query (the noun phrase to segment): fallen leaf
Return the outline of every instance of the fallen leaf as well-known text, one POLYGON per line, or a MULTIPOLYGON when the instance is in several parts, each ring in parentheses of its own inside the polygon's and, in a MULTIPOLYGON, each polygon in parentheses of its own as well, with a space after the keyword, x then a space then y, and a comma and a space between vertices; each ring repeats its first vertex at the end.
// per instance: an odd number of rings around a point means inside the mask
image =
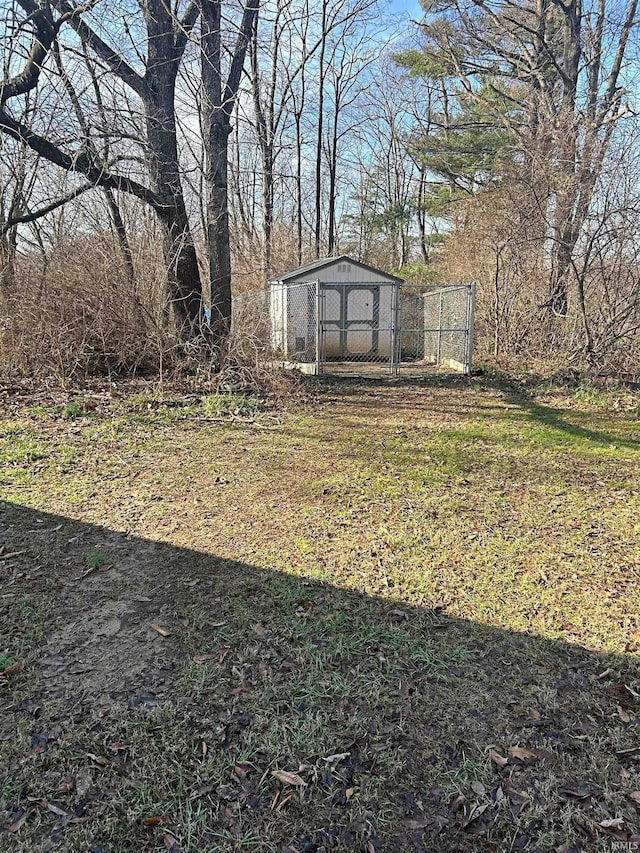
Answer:
POLYGON ((278 812, 282 811, 289 802, 294 796, 294 791, 290 791, 279 797, 279 799, 276 808, 278 812))
POLYGON ((552 671, 548 668, 540 668, 536 669, 536 674, 540 675, 542 676, 547 675, 552 671))
POLYGON ((355 792, 355 788, 351 787, 346 789, 345 793, 345 797, 348 802, 351 799, 355 792))
POLYGON ((218 654, 198 654, 193 657, 193 661, 196 663, 200 663, 212 660, 218 659, 218 654))
POLYGON ((616 711, 621 721, 625 723, 629 723, 631 719, 630 715, 623 709, 621 705, 618 704, 616 707, 616 711))
POLYGON ((524 748, 516 746, 512 746, 507 749, 507 751, 510 756, 519 760, 526 761, 535 759, 538 757, 535 751, 528 748, 524 748))
POLYGON ((591 786, 588 782, 578 781, 565 786, 560 789, 559 792, 561 796, 579 800, 585 800, 592 796, 593 791, 591 786))
POLYGON ((464 795, 458 795, 453 802, 451 806, 452 812, 456 813, 462 809, 466 803, 466 799, 464 795))
POLYGON ((0 674, 0 678, 9 679, 9 677, 19 672, 22 668, 22 664, 20 662, 16 662, 11 665, 5 668, 0 674))
POLYGON ((240 780, 245 779, 247 775, 253 768, 251 764, 245 763, 239 763, 234 766, 233 770, 233 774, 240 780))
POLYGON ((278 770, 272 771, 272 775, 284 784, 295 786, 305 786, 307 783, 296 773, 278 770))
POLYGON ((174 837, 169 834, 165 834, 163 839, 165 847, 171 853, 180 853, 181 849, 178 843, 174 837))
POLYGON ((624 820, 621 818, 614 818, 601 821, 598 825, 602 828, 607 829, 613 828, 616 829, 622 829, 624 826, 624 820))
POLYGON ((157 624, 151 624, 151 628, 157 632, 161 636, 165 638, 171 636, 173 632, 169 629, 161 626, 157 624))
POLYGON ((640 791, 634 791, 629 795, 631 800, 635 802, 636 804, 640 806, 640 791))
POLYGON ((392 622, 401 622, 409 619, 409 615, 406 611, 399 609, 394 609, 387 612, 392 622))
POLYGON ((334 754, 328 756, 324 758, 324 761, 330 764, 337 763, 346 759, 350 756, 350 752, 346 752, 342 753, 334 754))
POLYGON ((144 819, 143 822, 146 826, 153 827, 161 825, 164 821, 164 817, 157 815, 144 819))
POLYGON ((517 818, 522 810, 528 806, 531 802, 531 797, 526 792, 517 790, 510 783, 504 783, 504 792, 510 802, 510 809, 514 818, 517 818))
POLYGON ((471 782, 471 789, 478 795, 483 797, 486 793, 486 788, 482 783, 478 781, 471 782))
MULTIPOLYGON (((619 839, 624 841, 628 840, 629 834, 628 827, 627 827, 623 818, 613 818, 604 820, 596 824, 596 829, 605 834, 619 839)), ((633 849, 631 846, 629 849, 633 849)))
POLYGON ((201 787, 192 793, 191 793, 189 797, 191 800, 200 798, 206 794, 212 792, 215 786, 213 783, 210 783, 201 787))
POLYGON ((9 826, 9 833, 18 833, 27 820, 27 816, 26 812, 9 826))
POLYGON ((107 759, 96 755, 92 753, 86 753, 87 757, 93 761, 105 767, 108 763, 107 759))
POLYGON ((259 637, 263 637, 267 636, 268 632, 262 624, 258 623, 253 626, 253 630, 259 637))
POLYGON ((54 804, 45 801, 45 808, 52 813, 60 817, 67 817, 70 813, 54 804))
POLYGON ((495 751, 491 749, 490 754, 491 759, 497 766, 502 767, 508 764, 508 760, 495 751))
POLYGON ((468 815, 464 821, 461 827, 466 828, 473 822, 479 818, 488 808, 488 804, 484 804, 476 803, 471 809, 468 815))
POLYGON ((85 797, 89 792, 92 786, 92 781, 91 768, 88 766, 83 766, 76 775, 75 780, 75 786, 78 796, 81 798, 85 797))

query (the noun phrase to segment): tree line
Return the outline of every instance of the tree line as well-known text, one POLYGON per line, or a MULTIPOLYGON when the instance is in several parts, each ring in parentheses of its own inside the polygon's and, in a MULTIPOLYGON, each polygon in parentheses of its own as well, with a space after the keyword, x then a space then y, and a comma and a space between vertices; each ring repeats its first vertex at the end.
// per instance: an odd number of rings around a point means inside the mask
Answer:
MULTIPOLYGON (((629 370, 640 351, 640 277, 638 273, 637 0, 426 0, 420 21, 397 23, 377 0, 117 0, 4 0, 0 21, 4 76, 0 84, 0 282, 7 329, 19 329, 21 306, 31 324, 61 311, 72 280, 74 316, 105 313, 98 295, 110 294, 112 310, 139 338, 171 328, 178 342, 198 340, 217 347, 231 329, 233 294, 262 287, 272 273, 326 254, 349 253, 425 284, 474 278, 478 284, 478 345, 485 356, 629 370), (105 260, 96 282, 81 267, 100 248, 105 260)), ((101 346, 118 350, 117 333, 102 329, 101 346)))

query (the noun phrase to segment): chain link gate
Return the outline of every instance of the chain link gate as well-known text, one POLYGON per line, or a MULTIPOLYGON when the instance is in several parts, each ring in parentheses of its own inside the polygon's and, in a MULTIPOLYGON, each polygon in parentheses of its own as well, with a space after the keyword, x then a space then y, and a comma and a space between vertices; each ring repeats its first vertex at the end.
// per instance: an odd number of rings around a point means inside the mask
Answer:
POLYGON ((318 283, 318 362, 323 372, 336 372, 357 364, 379 366, 387 364, 392 370, 395 350, 395 329, 397 285, 390 282, 361 282, 355 283, 333 282, 318 283))

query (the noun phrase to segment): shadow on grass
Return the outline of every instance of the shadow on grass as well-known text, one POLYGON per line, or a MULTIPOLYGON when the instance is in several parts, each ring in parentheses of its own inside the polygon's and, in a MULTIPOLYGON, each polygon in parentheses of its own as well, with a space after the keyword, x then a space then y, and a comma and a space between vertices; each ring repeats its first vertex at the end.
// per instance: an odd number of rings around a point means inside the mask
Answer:
POLYGON ((361 594, 296 575, 277 572, 9 504, 0 504, 3 650, 24 665, 0 687, 4 709, 0 721, 0 848, 22 850, 183 851, 486 851, 513 850, 610 850, 613 840, 629 841, 637 830, 638 806, 629 795, 640 788, 637 665, 632 659, 606 657, 578 647, 452 618, 434 606, 410 606, 361 594))
MULTIPOLYGON (((630 438, 616 434, 577 424, 571 421, 571 417, 576 418, 576 411, 548 406, 536 402, 522 393, 512 393, 507 396, 505 401, 518 407, 519 411, 523 413, 527 421, 558 432, 572 441, 585 441, 605 447, 614 446, 631 450, 640 450, 640 439, 630 438)), ((594 416, 583 413, 578 413, 583 418, 594 416)), ((604 413, 603 417, 611 418, 611 413, 604 413)))
MULTIPOLYGON (((632 438, 576 423, 578 419, 585 420, 589 418, 611 421, 612 414, 606 411, 595 414, 572 409, 555 407, 536 402, 521 386, 503 377, 470 377, 451 375, 427 375, 422 378, 402 378, 384 381, 367 378, 342 378, 338 376, 323 378, 321 386, 325 393, 334 394, 344 403, 352 394, 358 407, 378 408, 380 391, 393 393, 394 389, 419 392, 429 389, 441 391, 451 391, 451 399, 444 403, 440 397, 433 403, 439 413, 448 413, 460 417, 478 418, 478 409, 483 420, 521 420, 526 426, 539 426, 548 431, 548 438, 552 440, 554 431, 561 441, 578 442, 584 441, 603 447, 615 445, 617 449, 640 450, 640 439, 632 438), (482 405, 475 402, 472 407, 454 398, 460 389, 475 389, 479 391, 492 391, 501 393, 501 399, 482 405)), ((394 410, 412 411, 411 396, 394 403, 394 410)))

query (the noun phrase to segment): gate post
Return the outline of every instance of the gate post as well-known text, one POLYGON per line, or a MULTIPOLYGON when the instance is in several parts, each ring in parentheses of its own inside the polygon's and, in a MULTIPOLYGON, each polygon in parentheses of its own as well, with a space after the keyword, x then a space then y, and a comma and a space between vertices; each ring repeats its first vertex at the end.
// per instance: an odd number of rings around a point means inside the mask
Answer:
POLYGON ((440 289, 439 298, 438 325, 437 347, 436 356, 436 365, 437 369, 440 366, 441 352, 442 324, 443 304, 443 291, 440 289))
POLYGON ((315 281, 316 295, 316 375, 319 376, 322 371, 322 336, 323 332, 322 317, 322 299, 320 281, 315 281))
POLYGON ((397 376, 400 357, 401 335, 401 330, 399 326, 400 308, 400 292, 401 284, 396 281, 393 285, 392 295, 391 332, 390 371, 392 376, 397 376))
POLYGON ((474 320, 475 310, 475 299, 476 283, 473 282, 468 285, 467 312, 467 346, 465 370, 465 375, 470 375, 472 369, 473 347, 474 320))

